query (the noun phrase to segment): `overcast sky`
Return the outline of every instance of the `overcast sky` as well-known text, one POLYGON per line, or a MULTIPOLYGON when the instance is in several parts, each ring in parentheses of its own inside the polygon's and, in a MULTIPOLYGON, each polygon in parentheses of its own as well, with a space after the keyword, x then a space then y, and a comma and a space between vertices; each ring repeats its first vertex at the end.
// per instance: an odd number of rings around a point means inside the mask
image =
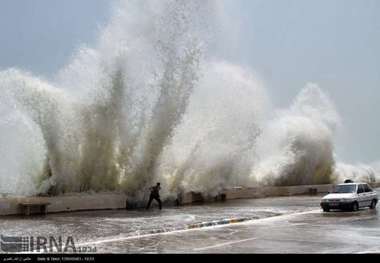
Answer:
MULTIPOLYGON (((257 72, 269 90, 276 105, 283 107, 287 106, 307 82, 316 82, 331 95, 343 119, 344 131, 339 135, 337 152, 340 160, 351 162, 372 162, 380 159, 380 120, 380 0, 226 0, 238 37, 234 47, 226 51, 225 56, 231 61, 248 66, 257 72)), ((0 70, 16 66, 47 78, 51 77, 68 61, 75 50, 83 43, 91 45, 95 42, 100 27, 106 23, 111 14, 111 6, 114 0, 0 0, 0 70)))

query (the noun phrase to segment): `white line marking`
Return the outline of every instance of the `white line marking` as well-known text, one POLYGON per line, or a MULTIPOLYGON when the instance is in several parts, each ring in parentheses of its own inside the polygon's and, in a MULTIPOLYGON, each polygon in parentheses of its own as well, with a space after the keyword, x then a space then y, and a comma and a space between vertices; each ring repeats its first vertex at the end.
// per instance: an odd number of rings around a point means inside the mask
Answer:
MULTIPOLYGON (((95 245, 104 243, 108 243, 124 241, 143 238, 159 236, 164 235, 169 235, 174 234, 187 232, 194 231, 198 231, 206 228, 206 227, 203 228, 187 229, 170 231, 170 232, 157 233, 140 235, 115 238, 114 238, 103 240, 89 242, 78 244, 78 246, 82 246, 95 245)), ((212 227, 207 227, 207 228, 211 228, 212 227)), ((217 227, 219 226, 215 226, 213 227, 217 227)))
POLYGON ((303 212, 294 213, 290 214, 286 214, 278 216, 271 217, 259 219, 256 220, 243 222, 234 225, 246 225, 259 224, 271 222, 275 222, 280 220, 284 220, 292 218, 296 216, 307 215, 309 214, 320 213, 320 212, 319 208, 318 210, 314 210, 303 212))
POLYGON ((241 243, 254 240, 257 240, 257 238, 249 238, 251 239, 246 239, 235 241, 223 243, 218 244, 211 246, 210 246, 199 248, 192 249, 195 251, 201 251, 210 249, 217 248, 230 245, 241 243))
POLYGON ((267 218, 257 219, 250 221, 243 222, 231 224, 219 225, 212 226, 208 227, 189 229, 178 230, 167 232, 161 233, 157 233, 141 235, 122 237, 113 238, 102 240, 81 243, 77 245, 79 247, 93 245, 97 245, 106 243, 119 242, 130 240, 139 239, 143 238, 159 236, 190 232, 221 228, 242 225, 250 225, 266 223, 274 221, 283 220, 296 216, 309 214, 316 213, 320 212, 320 210, 311 210, 313 211, 301 212, 271 217, 267 218))

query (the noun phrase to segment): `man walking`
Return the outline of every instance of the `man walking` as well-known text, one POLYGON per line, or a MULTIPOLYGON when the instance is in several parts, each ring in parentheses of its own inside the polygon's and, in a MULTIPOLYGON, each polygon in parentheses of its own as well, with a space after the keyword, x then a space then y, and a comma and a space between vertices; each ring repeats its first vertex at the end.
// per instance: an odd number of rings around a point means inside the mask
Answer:
POLYGON ((159 191, 161 190, 160 183, 157 183, 157 185, 150 188, 149 190, 151 191, 149 200, 148 204, 146 208, 147 210, 149 209, 151 204, 153 200, 153 199, 157 201, 159 205, 159 209, 162 210, 162 203, 160 199, 159 191))

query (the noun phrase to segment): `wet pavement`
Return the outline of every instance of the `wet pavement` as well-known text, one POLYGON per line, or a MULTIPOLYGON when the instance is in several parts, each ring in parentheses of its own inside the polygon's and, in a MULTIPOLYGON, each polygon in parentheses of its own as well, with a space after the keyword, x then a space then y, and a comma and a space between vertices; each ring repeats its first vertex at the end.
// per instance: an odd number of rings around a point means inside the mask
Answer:
POLYGON ((60 236, 64 237, 73 236, 78 247, 96 247, 97 252, 104 253, 380 253, 380 217, 377 211, 365 209, 358 212, 339 212, 323 213, 319 207, 320 197, 301 196, 303 197, 289 197, 231 201, 209 205, 204 205, 165 209, 161 212, 155 208, 150 211, 141 210, 137 211, 107 211, 85 212, 62 214, 52 214, 45 217, 36 216, 30 217, 6 217, 0 218, 0 231, 2 235, 13 236, 56 237, 60 236), (239 219, 250 220, 239 223, 239 219), (220 225, 215 225, 219 222, 224 222, 220 225), (214 222, 214 227, 209 223, 214 222))

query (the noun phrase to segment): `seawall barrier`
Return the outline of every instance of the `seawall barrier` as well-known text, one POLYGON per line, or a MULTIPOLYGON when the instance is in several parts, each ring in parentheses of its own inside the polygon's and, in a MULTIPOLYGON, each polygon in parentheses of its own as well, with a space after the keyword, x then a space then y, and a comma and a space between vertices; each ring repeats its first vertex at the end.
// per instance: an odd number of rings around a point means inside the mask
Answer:
MULTIPOLYGON (((222 191, 219 195, 215 196, 204 196, 199 193, 192 192, 184 194, 181 198, 181 205, 188 205, 196 203, 207 202, 220 201, 242 199, 252 199, 272 197, 283 197, 287 196, 308 195, 317 195, 326 194, 333 191, 334 185, 332 184, 327 185, 313 185, 295 186, 273 187, 251 187, 247 188, 243 187, 235 187, 230 189, 226 189, 222 191)), ((376 188, 380 188, 380 182, 376 183, 370 183, 371 187, 376 188)))
MULTIPOLYGON (((125 194, 121 193, 97 193, 95 194, 70 194, 53 197, 6 197, 0 198, 0 215, 4 216, 7 215, 18 215, 23 213, 20 203, 49 203, 47 209, 47 213, 69 212, 93 210, 108 210, 125 209, 127 198, 125 194)), ((33 213, 37 212, 35 207, 33 213)))
MULTIPOLYGON (((79 194, 69 194, 53 197, 0 197, 0 216, 19 215, 25 213, 20 205, 22 203, 49 203, 47 209, 47 213, 56 213, 82 211, 111 210, 128 209, 127 196, 123 193, 98 193, 86 194, 83 193, 79 194)), ((200 193, 192 192, 186 193, 178 197, 178 199, 166 205, 189 205, 201 203, 208 203, 218 201, 222 201, 242 199, 252 199, 272 197, 294 196, 303 195, 316 195, 325 194, 333 190, 334 185, 312 185, 300 186, 278 187, 250 187, 252 188, 236 187, 224 190, 215 196, 205 196, 200 193)), ((372 188, 380 188, 380 182, 371 184, 372 188)), ((37 206, 31 212, 32 214, 39 212, 37 206)))

